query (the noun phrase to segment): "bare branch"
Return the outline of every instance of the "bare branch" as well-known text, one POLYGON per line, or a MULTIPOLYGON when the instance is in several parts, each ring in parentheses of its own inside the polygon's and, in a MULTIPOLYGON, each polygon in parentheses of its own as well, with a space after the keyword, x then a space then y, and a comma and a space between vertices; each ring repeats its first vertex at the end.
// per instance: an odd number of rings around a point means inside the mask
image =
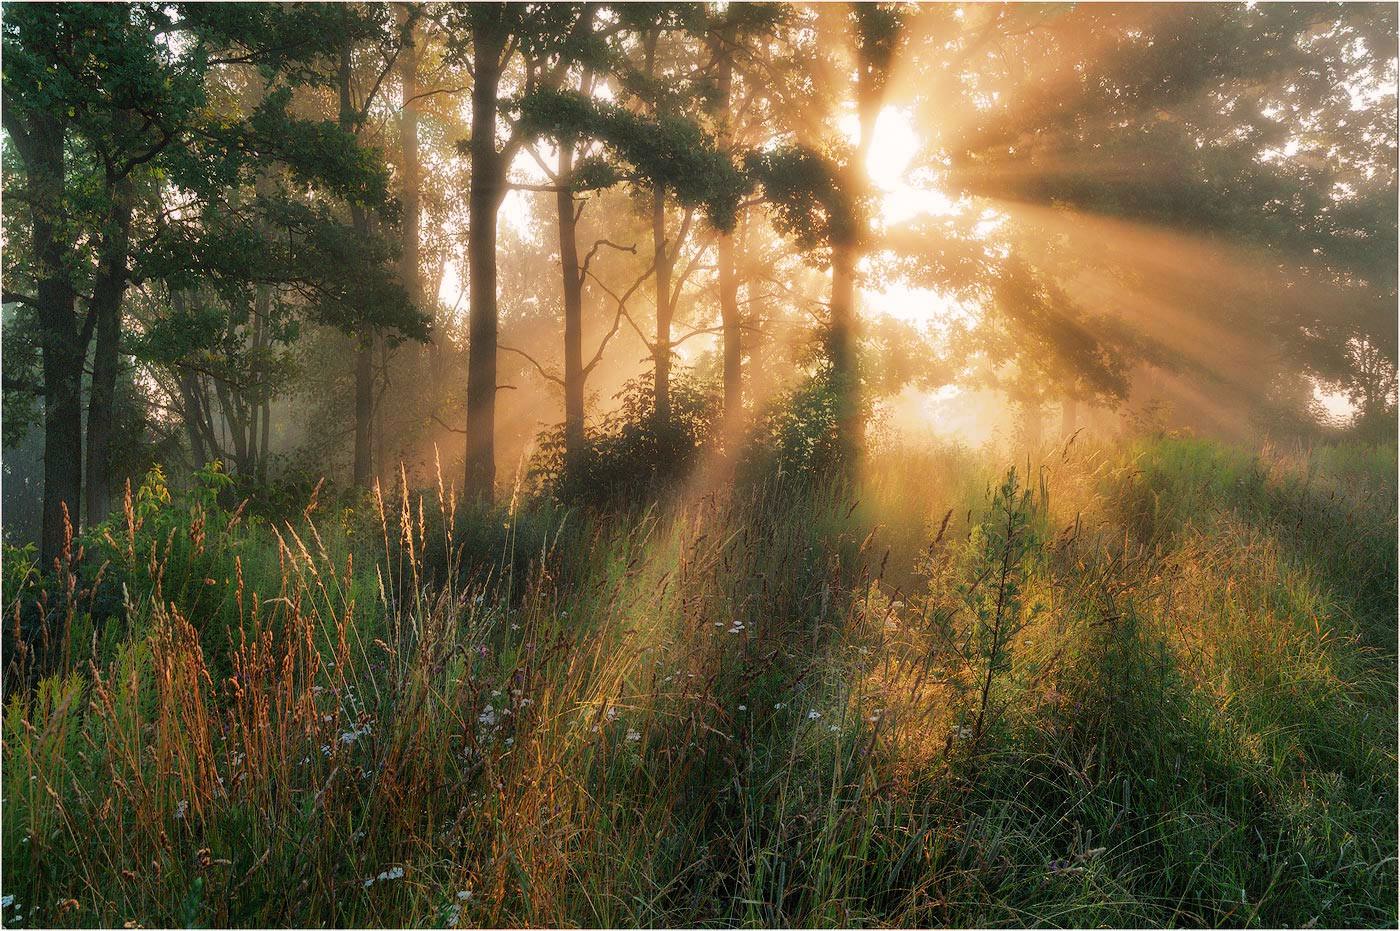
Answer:
POLYGON ((498 344, 498 349, 504 351, 514 353, 521 356, 531 363, 538 370, 539 374, 547 380, 564 387, 564 380, 548 372, 534 357, 522 350, 514 347, 498 344))
POLYGON ((618 332, 623 315, 622 308, 619 307, 610 330, 602 339, 594 356, 582 369, 584 377, 588 376, 601 360, 608 344, 614 336, 618 332))
POLYGON ((435 412, 430 415, 432 419, 445 429, 455 433, 466 434, 467 430, 464 428, 457 428, 450 425, 440 419, 435 412))
POLYGON ((558 185, 560 179, 556 171, 552 170, 539 154, 536 148, 533 144, 526 144, 523 148, 531 157, 551 181, 558 185))
POLYGON ((519 190, 544 193, 557 193, 562 190, 567 190, 559 185, 540 185, 507 181, 503 186, 509 190, 519 190))
POLYGON ((629 323, 637 333, 640 339, 654 352, 654 345, 637 325, 626 310, 626 303, 636 291, 654 272, 656 268, 656 256, 644 273, 635 280, 623 294, 619 295, 609 287, 594 273, 588 272, 589 277, 613 299, 617 305, 618 311, 629 323))
POLYGON ((621 252, 627 252, 636 255, 636 245, 625 246, 615 243, 608 239, 604 238, 596 241, 587 253, 583 262, 580 266, 580 279, 588 275, 590 263, 600 248, 604 246, 608 246, 621 252))

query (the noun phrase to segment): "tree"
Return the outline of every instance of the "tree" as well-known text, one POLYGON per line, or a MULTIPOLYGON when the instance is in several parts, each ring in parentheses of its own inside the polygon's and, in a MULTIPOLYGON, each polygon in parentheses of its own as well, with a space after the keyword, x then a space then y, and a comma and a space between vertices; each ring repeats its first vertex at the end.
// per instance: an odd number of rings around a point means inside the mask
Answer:
POLYGON ((525 143, 527 137, 515 127, 501 143, 496 127, 501 116, 501 84, 508 68, 518 55, 523 97, 537 88, 557 86, 573 59, 579 36, 587 32, 596 10, 596 4, 505 4, 472 4, 454 8, 447 19, 454 33, 449 42, 457 57, 469 61, 472 74, 470 138, 463 144, 471 161, 468 261, 468 277, 470 290, 465 494, 469 500, 491 502, 495 490, 495 408, 497 385, 498 313, 496 289, 497 212, 507 191, 507 172, 515 155, 525 143))
POLYGON ((29 7, 8 12, 4 22, 3 125, 24 166, 24 200, 28 205, 32 295, 13 294, 33 309, 40 330, 44 390, 45 474, 41 556, 47 565, 61 552, 68 527, 78 525, 83 487, 82 376, 88 346, 98 338, 88 417, 89 518, 102 517, 107 504, 106 478, 120 326, 118 314, 128 281, 128 247, 136 176, 168 150, 202 103, 203 54, 180 55, 156 39, 175 28, 168 8, 155 4, 29 7), (97 230, 96 244, 82 231, 97 230))

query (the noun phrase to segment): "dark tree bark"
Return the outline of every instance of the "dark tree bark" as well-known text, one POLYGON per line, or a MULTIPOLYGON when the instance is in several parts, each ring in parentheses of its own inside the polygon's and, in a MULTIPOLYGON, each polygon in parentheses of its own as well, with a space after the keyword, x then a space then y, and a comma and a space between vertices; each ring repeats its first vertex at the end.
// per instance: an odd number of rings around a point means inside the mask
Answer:
POLYGON ((742 324, 738 298, 738 278, 735 267, 734 246, 732 234, 721 234, 717 248, 718 280, 723 338, 723 371, 724 417, 731 428, 741 422, 743 413, 742 324))
MULTIPOLYGON (((357 488, 368 488, 373 477, 373 361, 374 335, 365 331, 356 340, 354 372, 354 436, 352 470, 352 482, 357 488)), ((351 49, 347 47, 342 50, 339 66, 339 79, 340 127, 348 133, 358 135, 358 121, 351 93, 351 49)), ((356 203, 350 207, 352 227, 356 237, 363 241, 369 237, 368 216, 364 208, 356 203)))
MULTIPOLYGON (((255 451, 254 464, 256 477, 259 482, 266 482, 267 476, 270 433, 271 396, 270 373, 263 370, 255 401, 253 416, 255 431, 249 442, 255 451)), ((266 284, 259 284, 256 288, 254 301, 253 342, 256 349, 263 350, 272 342, 268 332, 268 320, 272 306, 272 288, 266 284)), ((255 182, 255 190, 259 197, 270 196, 272 192, 271 180, 266 172, 260 172, 255 182)))
POLYGON ((835 396, 839 449, 844 462, 850 465, 859 453, 862 425, 859 409, 859 376, 856 355, 856 303, 855 275, 856 249, 853 243, 832 243, 832 278, 827 352, 832 371, 833 389, 835 396))
POLYGON ((658 183, 653 192, 652 227, 655 262, 656 328, 653 348, 654 362, 655 415, 663 424, 671 419, 670 387, 672 302, 671 297, 671 276, 675 252, 667 248, 665 224, 665 186, 658 183))
POLYGON ((203 411, 202 394, 197 375, 191 372, 181 371, 178 376, 184 421, 191 448, 192 466, 195 470, 202 469, 209 459, 209 448, 206 438, 206 418, 203 411))
POLYGON ((129 279, 128 263, 130 228, 133 210, 131 182, 123 178, 109 188, 113 195, 112 209, 102 239, 100 260, 89 310, 95 321, 95 342, 87 420, 85 513, 87 525, 94 525, 105 519, 110 509, 111 447, 116 389, 120 355, 121 307, 129 279))
POLYGON ((865 237, 865 218, 860 207, 867 185, 865 164, 873 138, 874 127, 880 108, 881 96, 868 71, 862 67, 858 74, 855 92, 860 128, 860 133, 850 162, 845 166, 843 184, 849 207, 849 228, 832 240, 832 281, 829 350, 836 400, 840 452, 845 468, 853 467, 863 448, 864 424, 861 414, 861 381, 858 356, 859 322, 855 276, 865 237))
POLYGON ((421 221, 420 170, 418 131, 418 51, 415 43, 414 30, 406 5, 399 5, 400 24, 405 31, 399 62, 401 89, 400 139, 402 184, 400 192, 403 211, 401 233, 400 276, 407 293, 415 305, 422 305, 419 238, 421 221))
POLYGON ((44 409, 44 477, 40 553, 42 565, 51 566, 66 545, 68 528, 78 523, 82 484, 82 428, 81 383, 89 332, 79 323, 75 309, 76 295, 67 262, 69 248, 61 233, 66 172, 63 126, 53 114, 4 106, 4 124, 25 166, 31 214, 31 239, 35 270, 35 308, 41 333, 44 409))
POLYGON ((585 416, 585 377, 582 347, 582 270, 579 263, 577 241, 577 216, 569 179, 572 173, 574 152, 572 144, 560 143, 558 153, 558 188, 556 199, 563 288, 564 337, 565 453, 567 463, 576 462, 583 449, 585 416))
MULTIPOLYGON (((732 430, 742 421, 742 323, 738 300, 738 281, 732 232, 720 232, 717 244, 717 270, 723 341, 723 398, 725 423, 728 430, 732 430)), ((721 150, 727 152, 731 146, 730 117, 733 71, 732 53, 733 29, 728 27, 722 36, 718 52, 719 68, 717 81, 719 121, 720 130, 718 140, 721 150)))
POLYGON ((471 173, 469 212, 468 272, 470 289, 465 494, 468 500, 490 503, 493 499, 495 477, 494 444, 498 330, 496 280, 497 212, 504 193, 504 161, 496 144, 496 124, 505 35, 497 17, 482 12, 471 27, 474 57, 470 151, 471 173))

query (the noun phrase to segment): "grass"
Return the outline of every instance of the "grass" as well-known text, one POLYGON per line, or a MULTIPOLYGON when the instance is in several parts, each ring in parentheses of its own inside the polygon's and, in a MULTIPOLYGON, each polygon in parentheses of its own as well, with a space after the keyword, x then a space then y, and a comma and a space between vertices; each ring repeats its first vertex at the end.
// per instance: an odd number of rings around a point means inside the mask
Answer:
POLYGON ((41 583, 18 550, 6 555, 7 698, 3 735, 3 918, 5 927, 120 925, 1058 925, 1394 926, 1396 915, 1396 447, 1252 452, 1194 440, 1149 439, 1116 449, 1074 444, 1011 472, 963 448, 880 450, 854 490, 782 478, 604 516, 523 500, 500 512, 467 514, 437 488, 273 524, 218 508, 216 475, 189 496, 171 496, 157 475, 132 497, 123 516, 80 541, 84 573, 41 583))

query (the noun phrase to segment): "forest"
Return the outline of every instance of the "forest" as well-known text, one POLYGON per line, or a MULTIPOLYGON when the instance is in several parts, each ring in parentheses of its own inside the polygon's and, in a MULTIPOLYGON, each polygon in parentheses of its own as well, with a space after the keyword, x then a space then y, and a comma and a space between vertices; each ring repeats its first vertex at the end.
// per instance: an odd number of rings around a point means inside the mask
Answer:
POLYGON ((0 9, 0 370, 0 692, 0 923, 5 927, 1205 927, 1393 927, 1400 918, 1397 667, 1397 6, 1383 3, 7 2, 0 9))

